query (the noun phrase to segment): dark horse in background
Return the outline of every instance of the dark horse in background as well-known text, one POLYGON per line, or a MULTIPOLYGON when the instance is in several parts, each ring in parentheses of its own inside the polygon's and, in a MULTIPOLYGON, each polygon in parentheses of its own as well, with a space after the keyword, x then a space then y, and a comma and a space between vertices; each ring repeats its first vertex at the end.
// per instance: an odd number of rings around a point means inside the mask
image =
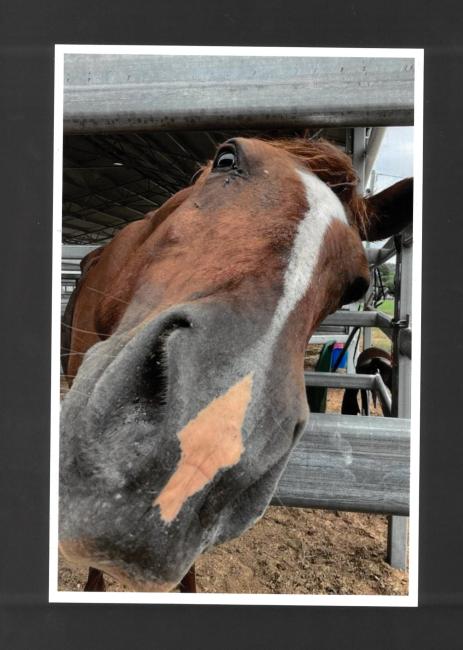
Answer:
POLYGON ((365 201, 357 192, 357 179, 349 158, 328 142, 299 140, 265 142, 261 140, 237 138, 224 143, 193 185, 179 192, 156 211, 122 229, 109 244, 90 254, 82 263, 83 273, 65 316, 63 341, 65 366, 72 385, 62 405, 60 451, 60 550, 69 562, 92 568, 95 588, 102 588, 102 571, 113 576, 131 590, 162 591, 174 589, 202 551, 241 534, 261 517, 269 503, 292 449, 304 430, 308 416, 304 379, 304 353, 308 338, 322 320, 341 305, 359 299, 369 286, 369 271, 362 241, 386 238, 400 231, 412 218, 412 182, 410 178, 365 201))
MULTIPOLYGON (((392 356, 386 351, 377 347, 369 347, 363 351, 359 356, 356 363, 356 373, 363 374, 375 375, 379 373, 389 391, 392 391, 392 356)), ((368 394, 366 389, 345 389, 341 410, 341 414, 356 415, 368 415, 368 394), (359 406, 358 399, 359 390, 361 397, 361 406, 359 406)))

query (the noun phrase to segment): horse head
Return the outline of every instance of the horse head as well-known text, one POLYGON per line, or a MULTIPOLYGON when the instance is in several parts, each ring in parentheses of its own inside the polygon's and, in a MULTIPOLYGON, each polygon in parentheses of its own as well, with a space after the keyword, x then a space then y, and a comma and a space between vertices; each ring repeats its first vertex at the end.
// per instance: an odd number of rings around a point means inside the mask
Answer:
POLYGON ((73 299, 67 372, 76 378, 62 405, 60 455, 60 546, 67 560, 99 568, 137 590, 169 590, 181 579, 197 556, 209 547, 239 535, 263 514, 294 445, 304 429, 308 415, 304 381, 304 351, 308 339, 322 319, 342 305, 360 298, 369 285, 369 270, 361 239, 380 238, 398 231, 412 218, 412 181, 405 181, 366 201, 357 194, 356 177, 349 158, 328 142, 288 141, 269 142, 238 137, 223 144, 192 186, 181 191, 144 219, 126 226, 111 242, 84 261, 84 272, 73 299))

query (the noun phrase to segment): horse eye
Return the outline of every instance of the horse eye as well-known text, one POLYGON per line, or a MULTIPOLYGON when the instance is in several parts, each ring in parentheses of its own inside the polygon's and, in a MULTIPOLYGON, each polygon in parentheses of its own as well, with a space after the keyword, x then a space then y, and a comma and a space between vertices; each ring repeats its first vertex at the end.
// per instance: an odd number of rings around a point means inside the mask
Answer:
POLYGON ((234 152, 230 150, 228 150, 219 153, 216 158, 214 163, 214 167, 220 169, 232 169, 236 164, 236 156, 234 152))

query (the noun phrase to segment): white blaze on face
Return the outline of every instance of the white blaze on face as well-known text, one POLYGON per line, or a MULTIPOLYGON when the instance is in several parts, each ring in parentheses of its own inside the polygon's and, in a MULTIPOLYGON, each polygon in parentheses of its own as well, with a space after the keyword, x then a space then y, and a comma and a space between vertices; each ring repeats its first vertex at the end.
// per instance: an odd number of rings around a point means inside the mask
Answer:
POLYGON ((256 366, 265 371, 271 361, 268 346, 272 347, 291 313, 309 288, 327 230, 333 219, 338 219, 347 224, 347 219, 342 204, 332 190, 313 174, 297 170, 306 193, 308 208, 298 225, 283 283, 283 293, 278 302, 268 330, 252 351, 247 351, 244 367, 250 363, 254 367, 227 391, 213 400, 177 434, 180 442, 181 458, 174 472, 152 505, 159 508, 160 516, 164 523, 169 524, 176 518, 186 501, 212 481, 219 471, 229 468, 238 463, 244 450, 243 429, 247 411, 252 398, 258 399, 257 395, 265 384, 254 385, 253 380, 256 366))
POLYGON ((292 311, 305 294, 310 285, 327 229, 333 220, 337 219, 348 225, 346 214, 342 204, 333 191, 318 177, 314 173, 297 170, 305 189, 308 206, 306 213, 299 223, 284 278, 283 293, 278 303, 269 329, 266 336, 274 340, 279 334, 292 311))

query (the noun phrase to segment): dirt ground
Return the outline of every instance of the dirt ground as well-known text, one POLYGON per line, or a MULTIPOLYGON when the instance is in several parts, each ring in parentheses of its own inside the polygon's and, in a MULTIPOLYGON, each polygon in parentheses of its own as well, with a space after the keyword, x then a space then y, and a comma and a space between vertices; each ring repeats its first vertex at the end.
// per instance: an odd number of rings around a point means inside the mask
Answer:
MULTIPOLYGON (((250 530, 238 539, 215 548, 201 557, 196 564, 197 586, 199 592, 228 593, 332 594, 403 595, 408 592, 408 573, 391 568, 385 561, 387 538, 387 517, 377 515, 281 507, 270 507, 260 521, 250 530)), ((65 591, 82 590, 86 580, 86 572, 73 570, 60 563, 59 578, 59 589, 65 591)), ((340 413, 343 390, 329 390, 328 395, 327 411, 340 413)), ((105 577, 108 591, 125 591, 113 580, 105 577)), ((307 358, 308 366, 312 365, 315 358, 315 350, 311 349, 307 358)), ((372 408, 372 416, 381 412, 372 408)))
MULTIPOLYGON (((387 524, 386 517, 364 514, 277 507, 270 507, 262 519, 251 529, 238 539, 215 548, 201 557, 196 564, 197 588, 199 592, 222 593, 336 594, 405 595, 408 589, 408 573, 392 569, 385 561, 387 524)), ((59 589, 66 591, 81 591, 86 581, 86 571, 72 570, 60 562, 59 589)), ((125 591, 113 579, 105 577, 108 591, 125 591)))

